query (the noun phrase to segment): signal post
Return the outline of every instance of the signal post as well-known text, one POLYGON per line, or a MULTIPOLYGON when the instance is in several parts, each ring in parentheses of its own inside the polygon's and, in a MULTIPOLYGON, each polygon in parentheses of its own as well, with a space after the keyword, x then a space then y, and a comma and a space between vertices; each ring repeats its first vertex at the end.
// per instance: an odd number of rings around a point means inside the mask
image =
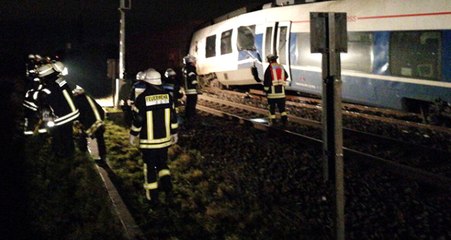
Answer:
POLYGON ((320 12, 310 12, 311 53, 322 53, 322 114, 323 136, 323 172, 324 180, 333 190, 332 198, 335 205, 335 235, 337 240, 345 240, 344 200, 343 155, 342 113, 342 106, 341 102, 342 94, 341 68, 340 59, 340 52, 347 52, 347 32, 346 13, 320 12))

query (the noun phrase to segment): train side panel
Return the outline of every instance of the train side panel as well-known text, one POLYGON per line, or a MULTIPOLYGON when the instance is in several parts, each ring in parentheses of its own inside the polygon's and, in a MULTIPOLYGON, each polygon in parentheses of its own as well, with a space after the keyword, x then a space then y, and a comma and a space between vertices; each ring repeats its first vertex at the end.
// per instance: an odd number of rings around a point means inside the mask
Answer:
POLYGON ((267 64, 263 58, 270 51, 276 52, 281 49, 268 49, 268 41, 274 41, 269 45, 276 46, 281 37, 274 36, 272 40, 267 34, 270 27, 286 24, 291 31, 287 34, 287 61, 284 66, 288 69, 292 79, 289 89, 297 91, 321 95, 321 54, 310 54, 310 12, 346 12, 348 17, 348 28, 349 34, 348 53, 341 54, 342 62, 343 97, 346 101, 400 109, 404 107, 406 101, 426 101, 431 102, 439 98, 451 103, 451 55, 450 51, 451 45, 450 35, 451 27, 451 1, 445 0, 426 1, 418 0, 405 1, 399 0, 376 0, 372 1, 342 0, 266 9, 244 14, 203 29, 194 34, 190 53, 198 57, 198 66, 200 74, 215 73, 220 81, 227 85, 256 84, 250 68, 256 65, 260 79, 267 64), (221 52, 222 36, 227 29, 232 29, 232 53, 205 57, 207 46, 206 38, 215 34, 215 52, 221 52), (239 27, 248 27, 253 30, 255 48, 251 49, 238 49, 239 27))

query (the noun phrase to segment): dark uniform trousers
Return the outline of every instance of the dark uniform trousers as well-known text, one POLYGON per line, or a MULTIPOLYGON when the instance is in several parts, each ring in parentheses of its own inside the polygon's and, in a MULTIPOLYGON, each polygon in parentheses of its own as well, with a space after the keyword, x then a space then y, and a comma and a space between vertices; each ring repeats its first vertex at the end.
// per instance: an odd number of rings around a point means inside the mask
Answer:
POLYGON ((193 118, 196 114, 196 107, 198 96, 197 94, 187 94, 186 97, 186 114, 185 112, 186 117, 188 120, 193 118))
POLYGON ((286 122, 287 120, 287 116, 285 110, 286 101, 285 98, 268 98, 268 102, 270 115, 270 119, 273 120, 275 119, 276 110, 276 106, 281 114, 281 118, 282 122, 286 122))
POLYGON ((63 125, 57 126, 56 126, 50 129, 50 133, 52 137, 52 149, 57 156, 62 157, 69 157, 73 155, 75 151, 75 147, 73 139, 73 132, 72 122, 70 122, 63 125))
POLYGON ((158 200, 158 190, 163 190, 166 194, 170 194, 172 190, 172 186, 170 172, 167 163, 167 147, 163 148, 157 149, 141 149, 143 156, 144 165, 145 185, 149 187, 148 192, 149 196, 152 201, 157 202, 158 200))

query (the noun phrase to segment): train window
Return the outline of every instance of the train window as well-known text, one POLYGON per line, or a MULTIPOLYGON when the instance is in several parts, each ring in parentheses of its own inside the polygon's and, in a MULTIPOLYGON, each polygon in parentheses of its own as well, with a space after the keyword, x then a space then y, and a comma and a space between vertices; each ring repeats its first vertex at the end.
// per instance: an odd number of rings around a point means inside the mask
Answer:
POLYGON ((341 54, 341 63, 342 69, 350 70, 368 73, 372 72, 372 58, 373 35, 368 32, 348 32, 348 52, 341 54))
POLYGON ((392 75, 415 78, 420 78, 434 80, 440 80, 441 78, 440 72, 441 66, 441 33, 437 31, 406 31, 402 32, 392 32, 390 38, 390 70, 392 75))
POLYGON ((268 27, 266 28, 265 41, 265 54, 267 55, 271 53, 272 53, 272 47, 271 49, 272 43, 272 35, 273 29, 272 27, 268 27))
MULTIPOLYGON (((350 70, 368 73, 372 73, 372 47, 373 37, 371 33, 365 32, 352 32, 348 34, 348 52, 341 54, 341 65, 343 70, 350 70)), ((296 49, 295 55, 291 57, 292 61, 292 64, 302 66, 321 67, 322 54, 318 53, 311 53, 310 40, 310 35, 307 33, 297 33, 296 38, 296 49)))
POLYGON ((321 63, 322 55, 319 53, 311 53, 310 38, 310 34, 308 33, 297 33, 296 36, 296 47, 295 56, 292 56, 292 64, 295 65, 305 66, 316 67, 321 67, 321 63))
POLYGON ((216 46, 216 35, 213 35, 206 38, 206 58, 210 57, 214 57, 216 54, 216 50, 215 52, 216 46))
POLYGON ((279 30, 279 37, 278 52, 279 60, 280 64, 286 64, 286 54, 287 48, 286 50, 287 44, 287 32, 288 28, 286 27, 280 27, 279 30))
POLYGON ((232 37, 232 30, 230 30, 223 32, 221 35, 221 55, 231 53, 232 51, 232 45, 231 41, 232 37))
POLYGON ((238 28, 238 35, 237 44, 238 50, 250 50, 254 51, 256 50, 255 43, 255 25, 251 25, 253 26, 242 26, 238 28))

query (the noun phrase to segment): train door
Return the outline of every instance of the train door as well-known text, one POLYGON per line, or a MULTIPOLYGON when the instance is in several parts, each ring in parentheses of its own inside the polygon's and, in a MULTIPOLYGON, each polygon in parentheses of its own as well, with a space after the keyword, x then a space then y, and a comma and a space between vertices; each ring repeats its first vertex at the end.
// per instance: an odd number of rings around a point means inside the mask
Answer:
POLYGON ((271 53, 275 54, 279 57, 278 62, 283 65, 290 77, 291 76, 290 71, 290 57, 289 41, 291 26, 291 22, 288 21, 284 22, 275 22, 267 25, 265 30, 264 45, 263 50, 264 61, 263 65, 265 70, 268 65, 266 60, 266 56, 271 53))

